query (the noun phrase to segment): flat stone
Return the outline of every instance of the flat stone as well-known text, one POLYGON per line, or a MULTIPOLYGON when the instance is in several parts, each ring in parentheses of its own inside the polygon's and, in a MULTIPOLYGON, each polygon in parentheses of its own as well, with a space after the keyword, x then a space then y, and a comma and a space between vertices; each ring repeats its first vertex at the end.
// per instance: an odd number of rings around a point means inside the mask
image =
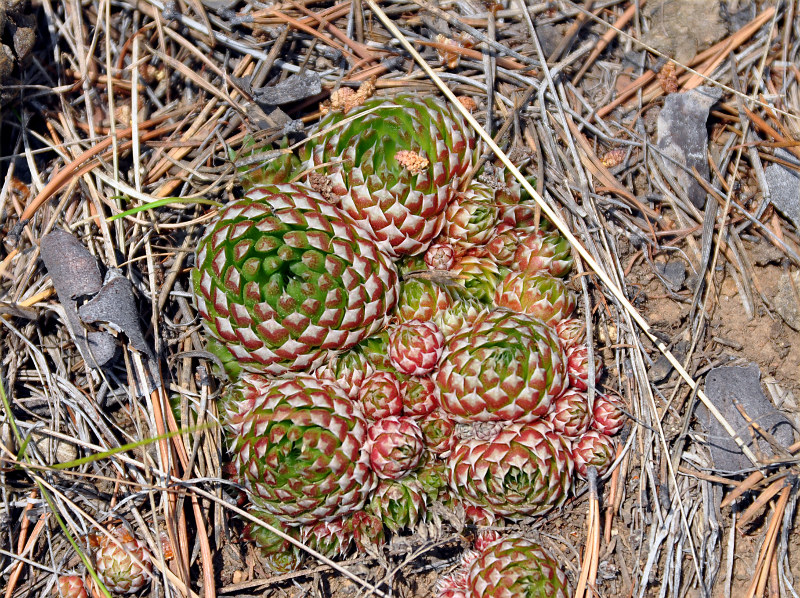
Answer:
POLYGON ((708 135, 706 125, 710 109, 721 97, 722 89, 702 86, 687 92, 669 94, 666 98, 657 120, 657 146, 664 155, 686 168, 680 168, 668 160, 663 160, 663 165, 684 189, 695 207, 703 209, 706 199, 706 192, 691 173, 694 168, 701 177, 707 180, 709 176, 708 157, 708 135))
MULTIPOLYGON (((763 392, 760 381, 761 373, 757 365, 752 364, 746 367, 730 366, 714 368, 708 373, 705 383, 705 392, 707 396, 737 433, 744 444, 750 448, 757 457, 761 456, 772 457, 774 453, 770 445, 754 432, 737 407, 742 409, 748 417, 773 436, 781 446, 788 447, 792 444, 794 435, 792 424, 786 416, 779 412, 763 392)), ((697 416, 707 432, 707 443, 716 471, 732 473, 750 469, 753 465, 730 435, 704 405, 700 403, 697 416)))
MULTIPOLYGON (((768 166, 764 169, 765 178, 769 189, 771 201, 775 208, 793 224, 796 228, 800 229, 800 176, 797 171, 786 167, 780 164, 775 163, 768 166)), ((784 149, 778 149, 775 157, 800 166, 800 162, 794 155, 784 149)))

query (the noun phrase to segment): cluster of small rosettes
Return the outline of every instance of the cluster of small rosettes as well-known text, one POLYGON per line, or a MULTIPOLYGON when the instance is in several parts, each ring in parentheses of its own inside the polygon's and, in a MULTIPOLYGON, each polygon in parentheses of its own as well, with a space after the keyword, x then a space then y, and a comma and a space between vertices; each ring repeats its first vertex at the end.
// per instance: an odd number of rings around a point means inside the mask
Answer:
MULTIPOLYGON (((455 509, 474 525, 497 525, 548 511, 564 503, 577 475, 584 476, 590 466, 604 474, 617 453, 612 437, 625 422, 621 401, 595 392, 603 368, 599 359, 586 344, 585 322, 572 318, 577 303, 566 278, 574 264, 569 243, 546 223, 539 224, 533 204, 522 198, 519 184, 504 171, 483 171, 473 182, 465 181, 474 161, 475 138, 464 120, 438 99, 402 96, 351 106, 346 122, 342 113, 328 114, 302 155, 310 186, 264 184, 249 190, 246 198, 224 208, 201 242, 193 278, 198 307, 212 339, 210 346, 234 378, 222 408, 237 482, 247 489, 252 513, 268 525, 248 525, 247 531, 274 568, 285 570, 298 565, 301 553, 269 529, 275 527, 331 558, 380 547, 389 532, 403 532, 434 516, 433 504, 455 509)), ((538 545, 523 539, 483 538, 455 583, 442 590, 442 595, 489 597, 499 574, 511 586, 541 578, 542 596, 561 596, 566 591, 560 571, 538 545)))

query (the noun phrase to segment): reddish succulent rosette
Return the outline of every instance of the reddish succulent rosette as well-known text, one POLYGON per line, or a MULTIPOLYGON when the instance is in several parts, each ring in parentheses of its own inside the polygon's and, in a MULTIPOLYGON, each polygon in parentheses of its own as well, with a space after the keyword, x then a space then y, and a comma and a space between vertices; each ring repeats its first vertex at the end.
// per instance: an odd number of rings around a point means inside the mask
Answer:
POLYGON ((458 442, 447 458, 448 480, 451 488, 466 503, 485 508, 496 515, 512 518, 543 513, 563 503, 571 487, 573 469, 572 458, 566 441, 554 432, 547 422, 539 421, 529 424, 509 424, 491 441, 476 439, 458 442))
POLYGON ((567 318, 556 323, 554 327, 565 351, 567 351, 576 346, 584 344, 586 339, 586 325, 584 321, 576 318, 567 318))
POLYGON ((515 268, 515 254, 521 240, 521 238, 526 234, 508 224, 501 223, 496 227, 494 236, 488 242, 484 247, 487 253, 497 264, 511 268, 515 268))
POLYGON ((434 412, 440 406, 439 390, 434 380, 428 376, 412 376, 402 382, 401 389, 404 415, 415 418, 422 418, 434 412))
POLYGON ((623 410, 625 406, 620 400, 611 395, 603 395, 599 394, 595 396, 593 412, 592 428, 606 435, 612 436, 618 433, 624 425, 627 418, 623 410))
POLYGON ((250 372, 280 375, 289 372, 309 371, 322 364, 332 351, 346 350, 385 326, 388 314, 397 303, 398 278, 395 266, 369 235, 340 210, 310 188, 289 184, 258 187, 249 190, 246 197, 226 206, 199 244, 195 268, 192 273, 197 308, 211 337, 217 341, 209 346, 225 361, 250 372))
POLYGON ((390 333, 389 344, 389 356, 394 367, 403 374, 422 376, 429 373, 437 366, 443 349, 444 338, 437 325, 431 321, 412 320, 399 325, 390 333))
POLYGON ((364 415, 370 420, 377 420, 391 416, 401 415, 403 411, 403 401, 401 387, 396 375, 386 371, 377 371, 366 377, 360 388, 359 399, 364 415))
POLYGON ((588 430, 592 421, 592 417, 585 392, 570 388, 557 398, 548 414, 547 419, 556 432, 570 438, 578 437, 588 430))
POLYGON ((602 476, 608 471, 614 460, 616 451, 615 439, 594 430, 590 430, 573 442, 572 453, 576 473, 583 479, 587 479, 589 466, 596 467, 598 475, 602 476))
POLYGON ((437 410, 418 421, 423 432, 425 444, 428 450, 432 453, 438 455, 443 455, 449 452, 455 446, 456 440, 455 431, 456 423, 451 417, 440 409, 437 410))
MULTIPOLYGON (((583 391, 588 390, 589 370, 589 359, 588 354, 589 350, 586 345, 576 345, 567 351, 567 368, 570 385, 576 389, 583 391)), ((595 370, 594 375, 594 384, 598 383, 602 373, 602 360, 598 354, 594 353, 595 370)))
POLYGON ((150 556, 143 543, 136 538, 124 527, 117 527, 111 533, 117 541, 115 542, 105 535, 100 536, 99 545, 95 553, 95 569, 99 579, 111 592, 121 594, 131 594, 139 592, 146 585, 150 582, 152 567, 150 556))
POLYGON ((471 563, 466 572, 466 597, 471 598, 566 598, 570 595, 566 577, 559 563, 537 543, 522 537, 510 537, 499 539, 485 547, 471 563))
POLYGON ((430 246, 426 252, 424 258, 425 263, 430 270, 439 270, 444 271, 448 270, 453 266, 456 257, 456 253, 452 245, 445 243, 437 243, 430 246))
POLYGON ((58 577, 57 586, 54 592, 54 594, 63 598, 88 598, 83 579, 79 576, 75 575, 66 575, 58 577))
POLYGON ((494 300, 496 306, 510 309, 517 312, 524 313, 541 320, 551 326, 569 317, 575 309, 575 298, 562 280, 545 274, 530 274, 526 272, 509 272, 497 288, 494 300))
POLYGON ((555 277, 565 276, 571 269, 574 261, 572 257, 569 243, 555 232, 546 232, 538 230, 522 239, 515 253, 515 262, 519 270, 530 274, 545 273, 555 277))
POLYGON ((391 416, 377 421, 370 425, 368 433, 370 464, 378 477, 386 479, 400 479, 418 466, 423 455, 424 445, 423 433, 418 424, 412 418, 406 417, 391 416))
POLYGON ((232 390, 231 411, 234 415, 228 421, 229 441, 239 481, 247 488, 254 503, 291 525, 311 523, 347 514, 361 508, 377 482, 370 464, 367 446, 367 423, 358 404, 350 399, 339 385, 302 373, 286 379, 276 379, 250 374, 242 377, 232 390))
POLYGON ((381 481, 372 496, 369 507, 370 511, 377 516, 390 531, 395 532, 400 530, 413 528, 419 522, 426 512, 425 492, 417 479, 413 476, 407 476, 400 480, 385 479, 381 481))
POLYGON ((567 383, 565 356, 555 332, 548 326, 532 317, 500 309, 478 315, 470 327, 463 329, 448 339, 435 379, 440 389, 442 408, 458 422, 467 423, 478 421, 535 421, 547 413, 554 398, 561 394, 567 383))
POLYGON ((373 98, 346 114, 332 113, 319 123, 316 135, 304 146, 308 169, 329 178, 332 196, 338 200, 341 208, 378 242, 385 253, 393 257, 420 254, 441 231, 445 218, 445 209, 454 196, 461 181, 471 167, 476 140, 467 122, 439 98, 406 94, 388 98, 373 98))
POLYGON ((494 196, 494 190, 481 182, 473 181, 467 191, 457 193, 453 201, 448 206, 445 214, 445 225, 441 234, 450 242, 464 250, 477 245, 483 245, 490 239, 493 234, 499 218, 499 208, 494 196))

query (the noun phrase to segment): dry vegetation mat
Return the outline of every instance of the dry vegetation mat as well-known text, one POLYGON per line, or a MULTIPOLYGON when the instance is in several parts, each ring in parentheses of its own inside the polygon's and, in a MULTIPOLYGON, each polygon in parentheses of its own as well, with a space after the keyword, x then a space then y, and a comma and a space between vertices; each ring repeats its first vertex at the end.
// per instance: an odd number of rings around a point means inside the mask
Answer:
POLYGON ((795 597, 800 594, 800 544, 796 530, 800 441, 800 25, 797 3, 740 0, 432 1, 101 0, 97 2, 0 0, 0 575, 4 596, 431 596, 462 598, 521 596, 795 597))

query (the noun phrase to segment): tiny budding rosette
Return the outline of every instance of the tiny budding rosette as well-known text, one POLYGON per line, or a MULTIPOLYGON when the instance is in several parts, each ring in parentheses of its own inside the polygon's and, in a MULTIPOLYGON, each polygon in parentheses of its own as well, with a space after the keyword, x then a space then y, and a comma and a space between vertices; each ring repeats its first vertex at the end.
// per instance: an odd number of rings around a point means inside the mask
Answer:
POLYGON ((390 416, 377 421, 370 425, 368 431, 370 463, 377 476, 383 479, 399 479, 408 474, 418 466, 422 458, 425 446, 422 431, 416 421, 409 417, 390 416))
MULTIPOLYGON (((588 385, 590 377, 589 364, 589 349, 587 345, 586 344, 576 345, 566 350, 567 362, 567 370, 571 386, 579 390, 584 391, 588 390, 588 385)), ((595 369, 592 377, 595 385, 598 383, 602 374, 602 361, 600 355, 595 352, 593 354, 595 369)))
POLYGON ((359 391, 359 400, 364 414, 368 420, 378 420, 391 416, 401 415, 403 411, 403 396, 400 383, 393 373, 385 371, 378 371, 366 377, 359 391))
POLYGON ((389 356, 395 368, 402 373, 408 375, 422 376, 433 371, 437 365, 441 356, 444 343, 444 338, 437 325, 431 321, 412 320, 396 326, 391 332, 389 338, 389 356))
POLYGON ((572 388, 567 388, 554 402, 546 419, 553 427, 555 432, 569 438, 579 437, 588 430, 592 421, 592 414, 590 410, 586 393, 572 388))
POLYGON ((62 598, 88 598, 83 579, 77 575, 64 575, 58 577, 56 587, 53 592, 53 594, 62 598))
POLYGON ((330 520, 360 509, 377 483, 367 448, 367 423, 358 404, 349 398, 340 385, 305 374, 296 374, 293 378, 275 379, 246 373, 235 386, 229 401, 233 415, 227 423, 230 450, 234 457, 234 466, 240 481, 248 490, 253 503, 291 525, 314 523, 321 520, 330 520))
POLYGON ((149 583, 152 569, 152 564, 150 556, 143 543, 136 538, 125 528, 121 526, 111 531, 111 535, 115 538, 116 542, 105 535, 100 536, 99 545, 95 553, 95 568, 98 578, 106 587, 109 591, 119 594, 131 594, 139 592, 149 583))
POLYGON ((430 414, 439 407, 440 402, 439 397, 439 391, 438 387, 433 379, 427 376, 410 376, 401 384, 403 407, 403 413, 408 416, 417 419, 424 417, 430 414))
POLYGON ((291 371, 309 371, 323 363, 331 351, 346 350, 383 327, 388 313, 395 307, 399 290, 397 272, 393 263, 378 247, 374 240, 345 214, 308 187, 287 184, 255 187, 243 198, 225 207, 200 243, 192 276, 198 310, 224 361, 232 367, 254 372, 278 375, 291 371))
POLYGON ((573 442, 572 453, 575 465, 575 472, 583 479, 587 479, 589 467, 593 466, 597 468, 597 474, 601 476, 605 474, 613 463, 616 451, 616 445, 614 439, 595 430, 590 430, 573 442))
POLYGON ((556 333, 544 323, 529 316, 502 309, 497 309, 479 315, 473 323, 447 340, 436 377, 440 390, 441 407, 457 421, 463 423, 482 421, 533 421, 546 415, 553 400, 563 391, 567 384, 566 360, 556 333))
POLYGON ((624 412, 625 405, 617 398, 611 395, 596 394, 595 398, 593 410, 592 428, 604 434, 612 436, 618 433, 623 427, 627 419, 627 417, 624 412))
POLYGON ((396 97, 371 99, 346 115, 334 113, 322 120, 317 128, 318 135, 311 137, 305 147, 306 167, 328 178, 331 198, 378 241, 385 252, 393 257, 418 254, 424 251, 439 233, 445 221, 445 210, 452 199, 463 177, 471 168, 476 141, 473 132, 461 115, 438 98, 401 95, 396 97))

